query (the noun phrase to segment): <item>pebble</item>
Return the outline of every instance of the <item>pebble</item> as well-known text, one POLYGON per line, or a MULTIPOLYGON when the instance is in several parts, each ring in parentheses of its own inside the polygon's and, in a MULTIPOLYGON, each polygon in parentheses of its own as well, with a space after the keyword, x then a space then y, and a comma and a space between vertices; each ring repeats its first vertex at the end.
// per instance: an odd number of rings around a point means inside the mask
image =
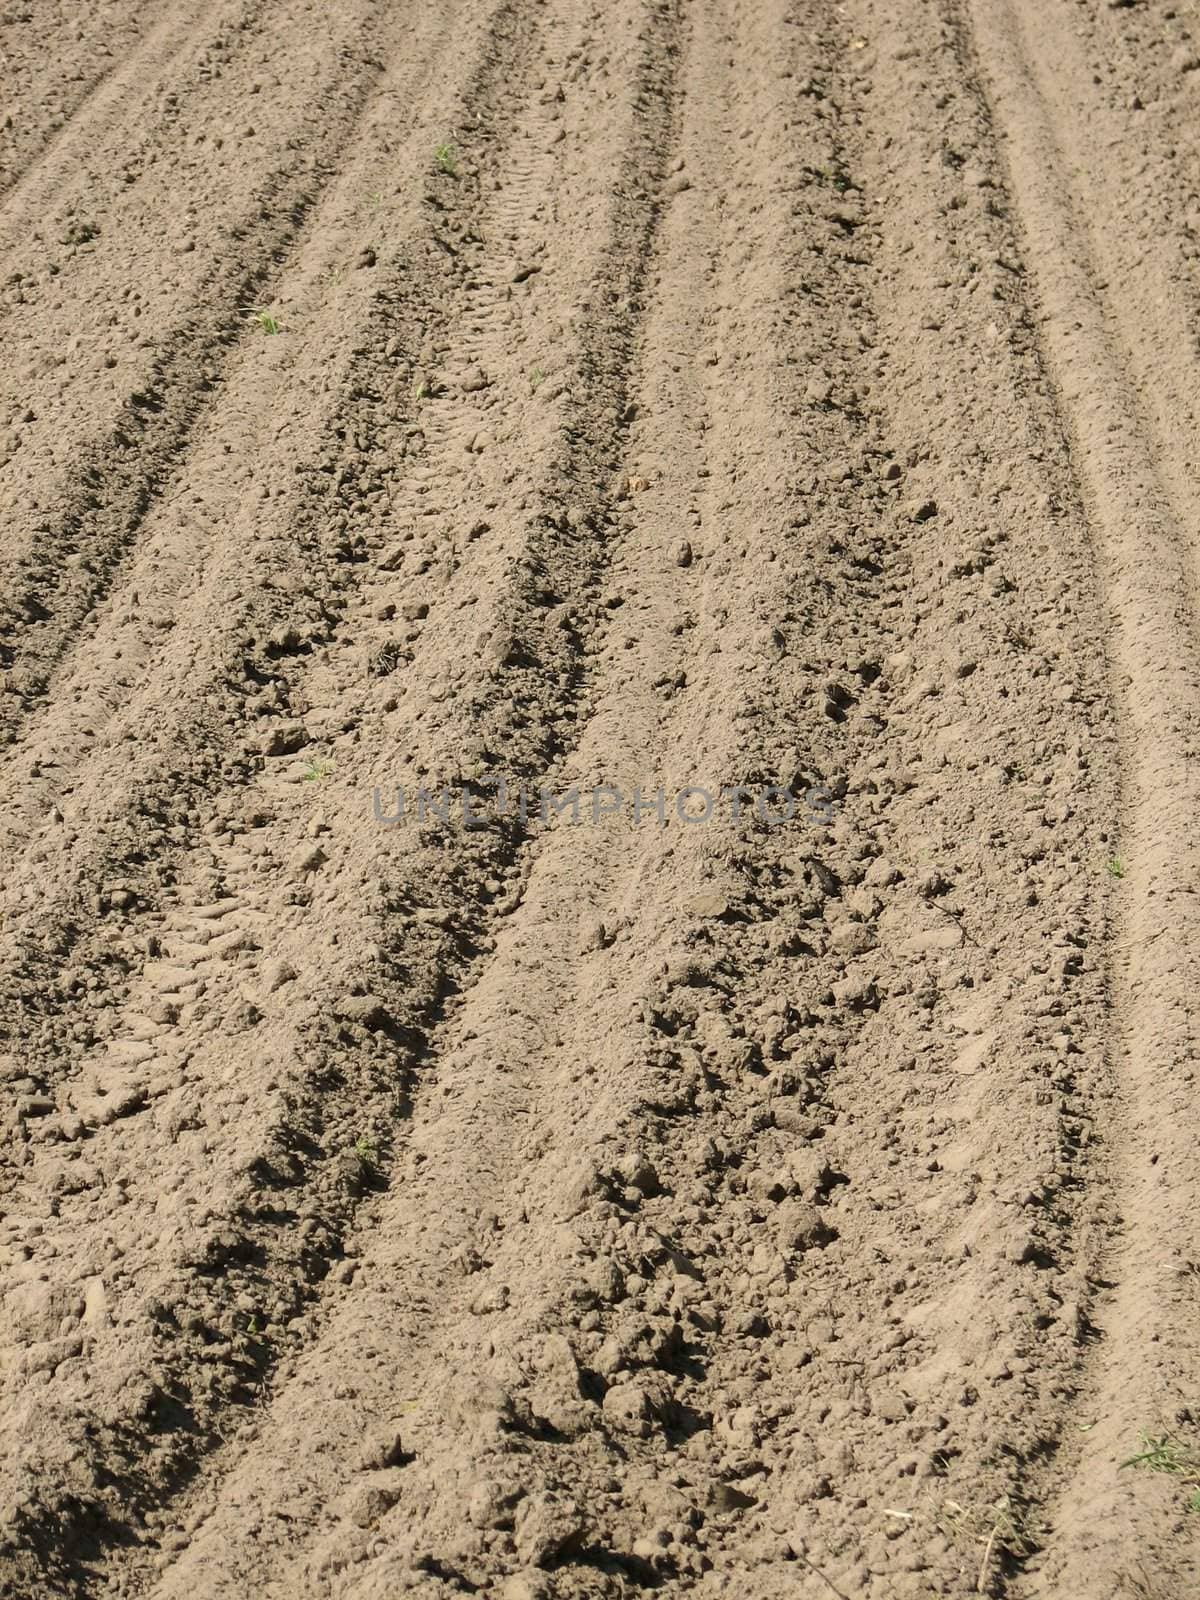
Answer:
POLYGON ((874 948, 876 941, 869 929, 863 924, 850 921, 845 921, 834 926, 829 935, 829 944, 832 949, 843 955, 861 955, 874 948))
POLYGON ((345 996, 334 1006, 334 1013, 339 1019, 356 1022, 368 1028, 378 1027, 386 1019, 387 1013, 384 1003, 379 997, 370 994, 345 996))
POLYGON ((868 976, 857 975, 835 982, 830 986, 836 1005, 853 1008, 866 1005, 872 998, 874 987, 873 980, 868 976))
POLYGON ((518 1510, 515 1531, 515 1541, 518 1554, 522 1561, 534 1567, 544 1567, 579 1544, 584 1531, 584 1523, 577 1504, 572 1500, 560 1499, 551 1492, 533 1494, 522 1501, 518 1510))
POLYGON ((265 993, 272 993, 298 976, 297 970, 286 958, 277 958, 267 963, 263 973, 263 988, 265 993))
POLYGON ((900 880, 901 874, 893 862, 887 856, 880 856, 874 860, 867 869, 864 878, 865 885, 870 888, 882 888, 891 886, 900 880))
POLYGON ((719 1515, 750 1508, 756 1504, 754 1497, 749 1495, 728 1483, 719 1483, 710 1490, 708 1497, 709 1507, 715 1514, 719 1515))
POLYGON ((403 1463, 404 1451, 401 1435, 397 1432, 388 1432, 370 1440, 364 1447, 359 1459, 359 1469, 363 1471, 375 1471, 395 1467, 403 1463))
POLYGON ((247 930, 235 929, 210 941, 207 948, 210 954, 218 959, 228 959, 244 950, 253 948, 253 938, 247 930))
POLYGON ((691 897, 685 904, 685 909, 696 916, 709 919, 720 918, 728 912, 730 904, 728 897, 717 893, 703 893, 691 897))
POLYGON ((304 843, 294 852, 289 861, 289 876, 299 877, 316 870, 329 859, 321 845, 314 843, 304 843))
POLYGON ((267 756, 275 756, 294 753, 302 747, 306 740, 304 725, 298 721, 281 721, 275 723, 254 737, 251 742, 252 752, 267 756))
POLYGON ((945 926, 919 932, 912 935, 902 941, 898 948, 898 953, 903 956, 924 954, 955 949, 963 943, 963 931, 955 922, 948 922, 945 926))
POLYGON ((360 1527, 366 1528, 375 1524, 396 1503, 400 1496, 399 1485, 388 1481, 362 1485, 351 1495, 347 1511, 350 1520, 360 1527))
POLYGON ((154 1046, 150 1043, 132 1039, 111 1040, 108 1047, 109 1055, 123 1065, 143 1063, 152 1059, 156 1053, 154 1046))
POLYGON ((549 1600, 551 1593, 548 1580, 540 1574, 529 1574, 519 1573, 508 1576, 499 1592, 499 1600, 549 1600))

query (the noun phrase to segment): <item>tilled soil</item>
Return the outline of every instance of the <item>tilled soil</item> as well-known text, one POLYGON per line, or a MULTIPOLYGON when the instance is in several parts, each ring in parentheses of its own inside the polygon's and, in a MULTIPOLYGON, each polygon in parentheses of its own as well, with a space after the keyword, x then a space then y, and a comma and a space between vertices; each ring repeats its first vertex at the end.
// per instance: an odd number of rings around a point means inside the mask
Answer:
POLYGON ((1200 24, 1191 8, 1088 0, 445 0, 29 3, 0 15, 7 116, 0 137, 0 494, 0 1027, 3 1031, 0 1593, 14 1597, 618 1599, 639 1594, 892 1600, 933 1595, 1178 1600, 1200 1593, 1200 1186, 1197 1182, 1200 802, 1200 24))

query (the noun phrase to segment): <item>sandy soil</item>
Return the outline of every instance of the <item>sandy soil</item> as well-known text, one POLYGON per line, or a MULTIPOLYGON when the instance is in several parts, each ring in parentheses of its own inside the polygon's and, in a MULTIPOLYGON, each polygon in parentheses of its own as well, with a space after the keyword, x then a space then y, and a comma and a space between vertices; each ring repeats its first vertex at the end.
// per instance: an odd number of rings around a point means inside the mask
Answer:
POLYGON ((1158 0, 444 0, 19 2, 1 14, 0 764, 0 1594, 185 1600, 706 1597, 828 1599, 1186 1600, 1200 1592, 1200 850, 1200 16, 1158 0), (474 794, 474 819, 412 805, 420 786, 474 794))

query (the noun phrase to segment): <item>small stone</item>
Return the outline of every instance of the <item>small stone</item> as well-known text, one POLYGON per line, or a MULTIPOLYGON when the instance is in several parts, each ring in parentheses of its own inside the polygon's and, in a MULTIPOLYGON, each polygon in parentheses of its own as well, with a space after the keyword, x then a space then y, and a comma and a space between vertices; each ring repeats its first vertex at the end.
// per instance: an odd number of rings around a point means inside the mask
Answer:
POLYGON ((275 756, 295 753, 306 743, 306 734, 303 724, 298 721, 278 721, 259 735, 256 741, 258 753, 268 756, 275 756))
POLYGON ((44 1096, 34 1095, 26 1095, 19 1099, 17 1105, 18 1116, 23 1119, 44 1117, 53 1113, 56 1108, 54 1100, 44 1096))
POLYGON ((6 1304, 13 1334, 19 1343, 43 1343, 59 1337, 65 1323, 68 1328, 78 1322, 85 1310, 85 1299, 71 1286, 46 1280, 36 1280, 17 1286, 6 1295, 6 1304))
POLYGON ((1012 1232, 1005 1241, 1001 1252, 1005 1260, 1020 1264, 1037 1260, 1040 1252, 1037 1236, 1028 1230, 1018 1229, 1012 1232))
POLYGON ((635 1380, 628 1380, 612 1385, 605 1394, 602 1404, 604 1414, 609 1423, 622 1431, 644 1437, 648 1437, 650 1409, 647 1398, 641 1386, 635 1380))
POLYGON ((824 686, 823 693, 827 701, 839 710, 845 710, 853 704, 853 695, 842 685, 835 680, 829 680, 824 686))
POLYGON ((507 1285, 499 1284, 480 1290, 469 1304, 470 1313, 475 1316, 487 1316, 507 1309, 510 1302, 510 1292, 507 1285))
POLYGON ((373 1526, 399 1499, 399 1485, 389 1481, 365 1484, 354 1491, 350 1498, 347 1511, 350 1520, 363 1529, 373 1526))
POLYGON ((875 999, 875 986, 872 979, 865 975, 856 975, 836 982, 831 985, 831 992, 837 1005, 853 1009, 865 1008, 875 999))
POLYGON ((209 941, 207 947, 210 958, 225 960, 245 950, 253 948, 253 939, 248 930, 234 929, 209 941))
POLYGON ((837 1236, 827 1223, 820 1207, 800 1200, 790 1200, 783 1203, 776 1214, 780 1229, 780 1239, 782 1247, 790 1251, 801 1251, 826 1245, 837 1236))
POLYGON ((905 509, 909 520, 916 523, 921 523, 930 519, 938 514, 938 505, 933 499, 917 500, 909 501, 905 509))
POLYGON ((748 1509, 757 1503, 754 1498, 728 1483, 719 1483, 711 1491, 708 1498, 711 1510, 718 1515, 725 1514, 738 1510, 748 1509))
POLYGON ((521 651, 516 637, 507 630, 501 629, 492 636, 481 653, 483 662, 492 673, 519 662, 521 651))
POLYGON ((266 963, 263 974, 263 987, 265 993, 273 993, 287 983, 297 978, 298 974, 294 966, 284 958, 277 958, 266 963))
POLYGON ((399 1466, 403 1463, 404 1455, 403 1443, 399 1433, 392 1431, 370 1440, 365 1446, 359 1458, 359 1466, 361 1471, 376 1471, 399 1466))
POLYGON ((380 1026, 386 1021, 387 1015, 386 1007, 380 998, 371 994, 345 996, 334 1006, 334 1013, 339 1019, 356 1023, 369 1029, 374 1029, 380 1026))
POLYGON ((536 1573, 519 1573, 508 1576, 499 1592, 499 1600, 548 1600, 552 1592, 547 1579, 536 1573))
POLYGON ((812 1202, 816 1197, 826 1194, 836 1181, 834 1173, 822 1155, 806 1148, 790 1152, 786 1159, 787 1172, 792 1184, 803 1199, 812 1202))
POLYGON ((693 550, 689 541, 684 539, 676 546, 674 554, 675 564, 681 568, 687 568, 691 566, 693 559, 693 550))
POLYGON ((658 1174, 653 1165, 642 1156, 632 1155, 617 1163, 616 1171, 625 1181, 627 1185, 637 1190, 648 1199, 661 1192, 658 1174))
POLYGON ((534 1567, 545 1567, 579 1545, 584 1531, 584 1522, 575 1501, 560 1499, 551 1492, 532 1495, 522 1501, 518 1511, 515 1529, 515 1542, 518 1555, 523 1562, 534 1567))
POLYGON ((704 893, 692 897, 685 904, 685 909, 697 916, 708 919, 715 919, 723 916, 729 911, 729 901, 726 896, 716 893, 704 893))
POLYGON ((309 842, 301 845, 293 854, 289 860, 289 875, 297 878, 319 869, 329 859, 320 844, 309 842))
POLYGON ((843 955, 861 955, 874 948, 876 941, 870 930, 863 924, 850 921, 838 923, 831 931, 829 938, 830 948, 843 955))
POLYGON ((625 1280, 620 1268, 610 1257, 600 1257, 589 1263, 584 1274, 584 1284, 587 1295, 602 1304, 611 1304, 621 1301, 625 1292, 625 1280))
POLYGON ((587 1206, 588 1201, 603 1194, 605 1186, 596 1166, 591 1160, 584 1158, 567 1175, 561 1191, 562 1203, 560 1215, 565 1219, 576 1215, 587 1206))
POLYGON ((886 1392, 872 1398, 871 1407, 872 1415, 892 1424, 907 1421, 908 1409, 903 1396, 897 1392, 886 1392))
POLYGON ((901 874, 892 861, 885 856, 880 856, 871 863, 864 876, 864 884, 871 888, 882 888, 891 886, 899 881, 901 874))

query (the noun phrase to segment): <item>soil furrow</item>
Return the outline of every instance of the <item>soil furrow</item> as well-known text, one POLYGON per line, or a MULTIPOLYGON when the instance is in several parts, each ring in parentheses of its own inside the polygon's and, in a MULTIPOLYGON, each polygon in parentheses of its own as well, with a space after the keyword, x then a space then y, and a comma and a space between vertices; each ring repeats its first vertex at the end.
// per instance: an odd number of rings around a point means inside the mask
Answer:
MULTIPOLYGON (((50 673, 108 587, 198 422, 223 384, 225 370, 240 343, 260 333, 247 310, 275 285, 344 144, 352 139, 375 82, 375 73, 352 57, 347 76, 323 83, 321 115, 304 110, 280 133, 279 144, 289 146, 288 163, 259 180, 248 205, 243 194, 229 194, 233 212, 195 257, 197 276, 185 289, 186 317, 172 304, 167 331, 139 341, 151 354, 121 361, 105 337, 104 366, 115 369, 115 378, 101 377, 81 415, 43 349, 47 320, 29 313, 27 335, 31 374, 49 368, 46 380, 24 392, 27 423, 6 466, 14 533, 5 558, 6 613, 0 659, 8 670, 4 739, 14 739, 13 720, 43 702, 50 673), (54 481, 49 500, 27 488, 36 474, 54 481)), ((76 350, 98 365, 101 352, 95 337, 77 338, 76 350)), ((94 250, 97 270, 110 269, 116 244, 94 250)), ((148 310, 134 291, 133 315, 148 310)), ((371 53, 370 32, 359 42, 371 53)))
POLYGON ((131 0, 81 18, 73 6, 54 6, 54 16, 6 13, 0 42, 5 76, 6 120, 0 140, 0 196, 6 193, 94 98, 140 48, 145 49, 142 0, 131 0))
POLYGON ((1198 869, 1187 820, 1196 811, 1196 690, 1200 681, 1193 544, 1183 531, 1193 520, 1194 479, 1160 404, 1194 367, 1194 353, 1163 359, 1174 336, 1168 297, 1130 308, 1106 291, 1117 263, 1108 245, 1097 265, 1077 216, 1093 214, 1076 181, 1078 150, 1061 146, 1067 129, 1022 40, 1023 19, 1016 8, 971 17, 994 116, 1008 131, 1008 168, 1041 317, 1042 337, 1103 571, 1123 726, 1122 888, 1111 956, 1112 1055, 1119 1113, 1109 1133, 1115 1193, 1106 1246, 1092 1269, 1103 1284, 1094 1312, 1099 1345, 1081 1402, 1090 1414, 1053 1508, 1055 1538, 1028 1592, 1135 1593, 1146 1571, 1185 1590, 1200 1571, 1195 1540, 1179 1540, 1179 1491, 1154 1493, 1142 1477, 1120 1475, 1121 1463, 1139 1454, 1139 1441, 1189 1430, 1194 1350, 1191 1277, 1198 1251, 1191 1191, 1194 950, 1190 887, 1198 869), (1161 357, 1151 370, 1144 357, 1157 347, 1161 357))
MULTIPOLYGON (((51 243, 43 231, 50 219, 68 219, 77 213, 81 200, 90 202, 88 216, 93 218, 124 198, 121 189, 135 177, 117 179, 118 158, 102 166, 104 156, 134 158, 125 172, 132 172, 136 157, 129 141, 147 133, 146 123, 156 116, 160 129, 169 126, 186 108, 187 96, 211 91, 212 70, 230 62, 229 34, 246 36, 239 43, 254 42, 261 10, 255 0, 210 0, 182 31, 175 18, 165 18, 142 32, 134 48, 96 81, 41 149, 28 159, 0 200, 0 243, 17 266, 27 267, 37 259, 37 246, 51 243)), ((31 276, 28 294, 8 304, 23 307, 39 299, 38 280, 31 276)), ((68 249, 68 274, 75 257, 68 247, 87 240, 61 240, 68 249)), ((53 50, 47 48, 46 61, 54 60, 53 50)))

